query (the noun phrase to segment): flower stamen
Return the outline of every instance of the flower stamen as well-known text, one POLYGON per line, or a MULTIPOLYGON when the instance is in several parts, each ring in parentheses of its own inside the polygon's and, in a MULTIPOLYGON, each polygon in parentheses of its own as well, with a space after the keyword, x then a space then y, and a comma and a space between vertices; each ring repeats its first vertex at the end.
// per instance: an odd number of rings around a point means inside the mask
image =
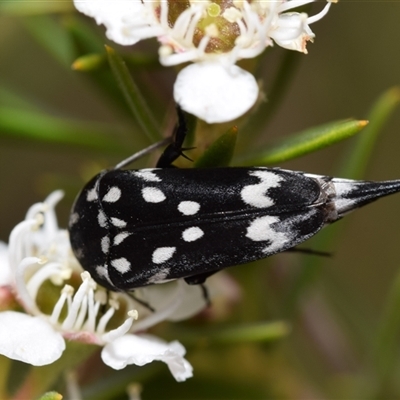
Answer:
POLYGON ((190 21, 187 29, 186 32, 183 37, 183 41, 189 46, 189 48, 193 46, 193 41, 194 33, 196 29, 197 25, 201 18, 203 14, 203 7, 200 6, 196 9, 192 10, 193 14, 190 21))
POLYGON ((86 329, 91 332, 95 332, 96 328, 96 319, 99 312, 100 306, 106 304, 106 293, 103 289, 99 289, 94 292, 94 296, 90 296, 89 301, 89 305, 88 314, 85 326, 85 330, 86 329))
POLYGON ((108 332, 102 335, 102 339, 106 342, 111 342, 124 335, 129 331, 130 331, 134 320, 138 319, 138 314, 137 310, 130 310, 128 313, 128 318, 119 327, 108 332))
POLYGON ((68 310, 68 314, 64 321, 62 325, 62 330, 71 330, 75 324, 83 299, 87 294, 87 292, 93 280, 92 279, 87 271, 86 271, 81 274, 81 277, 83 282, 78 289, 76 293, 68 310))
POLYGON ((11 233, 9 241, 9 261, 11 269, 16 269, 19 263, 25 256, 25 254, 31 254, 26 250, 32 246, 29 240, 25 240, 27 235, 32 229, 35 226, 36 222, 32 217, 31 219, 24 221, 20 223, 15 227, 11 233))
MULTIPOLYGON (((28 292, 32 299, 36 300, 37 294, 40 288, 45 281, 55 276, 60 276, 63 268, 59 263, 53 262, 49 262, 35 272, 26 284, 26 289, 27 287, 28 292)), ((41 264, 40 260, 37 264, 41 264)))
POLYGON ((90 289, 89 288, 89 293, 86 294, 81 301, 79 311, 75 322, 73 328, 73 330, 77 331, 81 330, 83 324, 86 317, 87 312, 88 308, 88 298, 90 297, 91 293, 90 289))
POLYGON ((19 297, 25 308, 31 313, 35 315, 39 314, 40 312, 34 299, 31 297, 27 287, 25 284, 25 273, 29 268, 38 264, 41 260, 37 257, 25 257, 19 264, 15 274, 15 279, 16 289, 19 297))
POLYGON ((318 21, 324 17, 328 12, 330 8, 332 3, 336 1, 328 0, 328 2, 322 10, 317 14, 313 16, 307 18, 307 23, 310 24, 314 23, 314 22, 318 21))
POLYGON ((110 320, 115 313, 116 309, 115 305, 115 301, 111 301, 110 300, 109 305, 110 306, 105 314, 101 317, 96 329, 96 333, 100 335, 102 335, 105 331, 107 325, 110 320))
POLYGON ((65 285, 61 292, 61 294, 53 309, 53 311, 50 317, 50 322, 54 327, 58 324, 61 312, 64 306, 65 302, 71 299, 73 295, 74 291, 73 287, 69 285, 65 285))
MULTIPOLYGON (((5 264, 10 274, 3 281, 4 290, 14 290, 16 298, 24 308, 25 312, 10 310, 0 311, 0 324, 2 328, 2 343, 0 354, 37 366, 50 364, 59 359, 66 349, 65 338, 103 346, 102 358, 105 363, 115 369, 120 369, 129 364, 142 365, 156 360, 165 361, 177 381, 182 381, 192 376, 192 367, 184 357, 185 350, 178 342, 166 343, 156 338, 130 334, 133 322, 138 318, 138 312, 133 308, 134 300, 125 294, 108 293, 105 289, 99 288, 88 272, 81 273, 82 281, 76 291, 69 283, 63 286, 57 299, 53 297, 55 286, 61 286, 68 279, 75 285, 75 273, 80 266, 72 254, 67 231, 58 229, 54 208, 62 193, 56 192, 47 198, 46 203, 34 204, 27 213, 28 219, 15 227, 10 236, 10 245, 0 249, 8 253, 9 262, 5 264), (117 312, 122 304, 129 310, 126 318, 122 322, 117 312), (116 329, 107 328, 111 320, 116 329), (37 298, 41 298, 38 306, 37 298)), ((161 321, 163 315, 168 316, 183 302, 178 293, 173 292, 172 300, 167 302, 167 309, 155 314, 154 323, 161 321)), ((183 317, 178 312, 178 319, 187 318, 199 311, 205 304, 197 302, 193 305, 185 304, 183 317), (188 315, 187 306, 191 310, 188 315)), ((107 276, 107 265, 97 267, 107 276)), ((150 326, 151 320, 147 319, 141 326, 150 326)), ((164 298, 159 298, 153 301, 164 304, 164 298)))
POLYGON ((311 17, 294 10, 317 0, 151 0, 128 0, 115 3, 102 1, 103 7, 98 7, 98 0, 74 0, 76 8, 87 15, 95 18, 98 24, 106 25, 108 38, 122 45, 132 45, 143 39, 156 37, 160 44, 159 57, 162 65, 169 66, 187 62, 199 63, 199 68, 191 68, 187 66, 180 71, 174 87, 174 99, 184 110, 195 115, 208 123, 228 122, 244 114, 260 99, 258 83, 243 70, 240 74, 232 75, 233 67, 238 60, 256 57, 266 48, 276 44, 286 49, 307 53, 306 44, 313 39, 314 35, 309 26, 326 15, 332 3, 338 0, 326 0, 328 4, 317 14, 311 17), (221 67, 226 70, 222 80, 210 82, 209 76, 216 70, 222 75, 221 67), (198 82, 200 76, 192 75, 201 70, 202 83, 198 82), (239 84, 242 89, 241 95, 237 96, 239 84), (229 88, 223 86, 223 82, 229 84, 229 88), (208 68, 209 74, 203 73, 208 68))

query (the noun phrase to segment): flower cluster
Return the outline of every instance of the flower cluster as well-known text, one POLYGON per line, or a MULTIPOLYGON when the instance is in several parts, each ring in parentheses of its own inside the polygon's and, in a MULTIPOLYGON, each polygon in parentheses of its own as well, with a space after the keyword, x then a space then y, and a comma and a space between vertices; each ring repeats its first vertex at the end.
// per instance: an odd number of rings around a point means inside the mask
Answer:
POLYGON ((327 4, 321 12, 311 17, 304 13, 291 11, 316 0, 115 0, 74 0, 76 8, 83 13, 96 19, 97 24, 105 24, 108 38, 121 45, 132 45, 143 39, 156 37, 161 45, 159 49, 160 62, 166 66, 189 62, 196 63, 185 67, 178 75, 174 88, 174 99, 185 110, 210 123, 229 121, 242 115, 254 105, 258 97, 258 86, 254 76, 234 64, 239 60, 257 56, 267 47, 272 46, 274 42, 284 48, 307 53, 306 46, 307 41, 312 41, 314 37, 309 25, 323 17, 334 0, 328 0, 327 4))
POLYGON ((65 339, 103 346, 101 354, 104 363, 115 369, 120 369, 129 364, 143 365, 158 360, 165 362, 176 380, 182 381, 192 376, 192 367, 184 357, 185 349, 179 342, 166 343, 153 336, 139 333, 161 321, 185 319, 199 312, 206 304, 199 287, 191 287, 182 282, 177 282, 145 288, 135 291, 135 296, 150 304, 156 311, 152 312, 125 293, 108 293, 97 285, 88 272, 83 272, 72 254, 67 231, 59 229, 54 209, 63 194, 58 191, 51 194, 44 202, 33 205, 29 210, 25 219, 12 230, 8 247, 2 242, 0 246, 0 294, 2 301, 0 316, 0 354, 37 366, 49 364, 60 358, 66 347, 65 339), (5 299, 10 297, 14 296, 22 307, 22 311, 16 311, 17 307, 5 307, 5 299))

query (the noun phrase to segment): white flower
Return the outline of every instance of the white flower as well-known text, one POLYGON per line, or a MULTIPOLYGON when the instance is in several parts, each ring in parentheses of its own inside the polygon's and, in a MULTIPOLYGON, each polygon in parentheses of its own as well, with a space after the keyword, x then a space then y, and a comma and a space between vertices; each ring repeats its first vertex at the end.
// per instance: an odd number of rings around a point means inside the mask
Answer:
POLYGON ((267 47, 272 46, 273 42, 285 48, 306 53, 306 43, 315 37, 308 25, 320 19, 327 13, 331 3, 338 0, 327 0, 327 6, 318 14, 311 17, 304 13, 290 11, 317 0, 226 0, 189 0, 185 1, 163 0, 74 0, 75 7, 83 13, 94 18, 98 24, 105 24, 108 39, 122 45, 132 45, 143 39, 156 37, 161 45, 159 51, 160 61, 165 67, 187 62, 197 62, 199 66, 188 66, 179 73, 177 82, 174 88, 174 97, 183 109, 210 123, 229 121, 242 115, 252 107, 258 98, 258 85, 251 74, 233 65, 240 59, 252 58, 258 55, 267 47))
POLYGON ((7 285, 12 281, 12 277, 11 270, 9 267, 8 262, 7 245, 3 242, 0 242, 0 288, 7 285))
POLYGON ((104 362, 113 368, 120 369, 129 364, 143 365, 157 360, 165 362, 177 381, 183 381, 192 376, 192 367, 184 357, 185 348, 178 342, 167 343, 153 336, 133 333, 144 330, 164 320, 174 320, 187 318, 199 312, 205 305, 201 288, 188 286, 182 281, 135 290, 135 296, 150 304, 156 311, 152 312, 129 296, 122 293, 108 293, 98 286, 87 271, 81 273, 82 284, 78 285, 76 279, 81 268, 72 254, 67 231, 58 228, 54 207, 61 198, 62 192, 53 192, 43 203, 34 204, 28 212, 25 220, 16 226, 11 233, 8 249, 4 243, 0 243, 0 291, 13 291, 26 313, 9 310, 0 312, 0 354, 37 366, 49 364, 58 359, 65 350, 65 339, 85 342, 103 346, 101 355, 104 362), (60 295, 53 295, 58 286, 60 295), (107 327, 112 324, 118 327, 111 329, 107 327), (77 289, 73 288, 74 281, 77 289))

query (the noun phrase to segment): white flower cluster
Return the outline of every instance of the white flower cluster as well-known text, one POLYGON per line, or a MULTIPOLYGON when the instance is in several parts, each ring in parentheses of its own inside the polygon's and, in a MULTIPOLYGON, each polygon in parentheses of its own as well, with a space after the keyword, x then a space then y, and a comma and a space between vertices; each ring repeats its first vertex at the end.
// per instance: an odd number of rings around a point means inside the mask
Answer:
POLYGON ((157 311, 151 312, 126 294, 108 293, 97 285, 88 272, 83 272, 72 254, 67 231, 59 229, 54 208, 63 195, 59 190, 51 194, 44 202, 33 205, 28 212, 25 220, 13 228, 8 246, 0 242, 0 299, 13 295, 21 304, 25 312, 13 311, 3 306, 0 315, 0 354, 37 366, 51 364, 61 356, 65 349, 65 338, 103 346, 101 356, 105 364, 118 370, 129 364, 143 365, 156 360, 165 362, 177 381, 183 381, 192 376, 192 367, 184 357, 186 349, 178 342, 167 343, 153 336, 138 333, 164 320, 180 320, 195 315, 206 305, 200 288, 187 285, 182 281, 135 290, 135 295, 149 303, 157 311), (39 294, 50 285, 53 289, 59 287, 59 295, 53 298, 47 293, 46 297, 39 294), (125 310, 126 318, 117 315, 120 309, 125 310), (76 283, 80 273, 82 284, 76 283), (108 328, 111 320, 116 328, 108 328), (42 310, 53 309, 50 313, 42 310))
POLYGON ((159 51, 160 61, 165 67, 187 62, 195 62, 181 70, 174 87, 174 99, 185 110, 210 123, 229 121, 242 115, 252 107, 258 98, 258 85, 253 75, 235 65, 238 60, 256 57, 267 47, 272 46, 274 42, 284 48, 306 53, 306 43, 315 37, 309 25, 326 15, 333 0, 328 0, 327 5, 320 13, 311 17, 304 13, 290 11, 317 0, 181 0, 74 0, 75 7, 83 13, 94 18, 98 24, 105 24, 108 38, 121 45, 132 45, 143 39, 156 37, 161 45, 159 51))

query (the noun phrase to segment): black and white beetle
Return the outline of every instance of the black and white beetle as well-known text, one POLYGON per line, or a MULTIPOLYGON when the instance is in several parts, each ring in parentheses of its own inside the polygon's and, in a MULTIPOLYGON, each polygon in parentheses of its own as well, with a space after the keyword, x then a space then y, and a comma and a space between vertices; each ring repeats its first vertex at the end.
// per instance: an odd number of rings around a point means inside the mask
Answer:
POLYGON ((202 284, 207 277, 224 268, 260 259, 293 248, 317 233, 324 225, 332 223, 351 211, 384 196, 400 191, 400 180, 379 182, 357 181, 272 168, 250 167, 189 169, 167 168, 182 152, 182 145, 185 132, 183 117, 180 113, 180 122, 175 130, 176 141, 168 147, 159 160, 158 168, 135 170, 123 170, 119 168, 129 162, 123 162, 111 170, 102 171, 87 184, 78 196, 72 208, 69 225, 70 240, 75 255, 82 265, 98 283, 113 291, 128 291, 144 286, 182 278, 189 284, 202 284))

